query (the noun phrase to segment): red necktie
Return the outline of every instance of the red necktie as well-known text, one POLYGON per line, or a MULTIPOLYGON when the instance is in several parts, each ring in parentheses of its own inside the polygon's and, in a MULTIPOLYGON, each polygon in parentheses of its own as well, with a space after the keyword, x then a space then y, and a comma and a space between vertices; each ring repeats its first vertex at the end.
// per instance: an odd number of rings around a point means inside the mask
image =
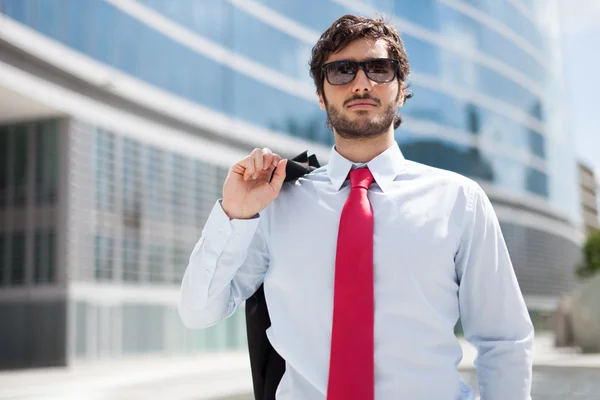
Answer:
POLYGON ((351 189, 341 215, 338 236, 334 285, 333 322, 327 400, 374 400, 374 298, 373 275, 373 213, 368 197, 368 189, 374 178, 368 168, 360 168, 350 171, 351 189))

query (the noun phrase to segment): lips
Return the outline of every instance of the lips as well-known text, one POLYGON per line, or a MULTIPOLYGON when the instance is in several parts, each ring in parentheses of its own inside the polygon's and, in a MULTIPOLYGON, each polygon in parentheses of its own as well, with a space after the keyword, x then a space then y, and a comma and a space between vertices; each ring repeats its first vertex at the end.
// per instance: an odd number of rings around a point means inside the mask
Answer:
POLYGON ((375 103, 366 101, 357 101, 355 102, 351 102, 348 106, 348 108, 361 107, 375 107, 377 106, 375 103))

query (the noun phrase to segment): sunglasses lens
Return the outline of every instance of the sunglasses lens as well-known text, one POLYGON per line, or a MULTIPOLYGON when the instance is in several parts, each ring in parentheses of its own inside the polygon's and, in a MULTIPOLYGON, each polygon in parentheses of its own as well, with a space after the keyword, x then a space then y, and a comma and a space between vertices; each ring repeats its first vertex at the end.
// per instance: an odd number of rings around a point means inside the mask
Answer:
POLYGON ((357 66, 355 63, 342 61, 343 62, 335 62, 327 66, 326 70, 327 78, 330 84, 335 85, 344 85, 350 83, 354 78, 357 72, 357 66))
POLYGON ((366 75, 372 80, 379 83, 383 83, 392 81, 395 78, 396 72, 395 62, 393 60, 381 59, 377 59, 368 62, 365 69, 366 75))

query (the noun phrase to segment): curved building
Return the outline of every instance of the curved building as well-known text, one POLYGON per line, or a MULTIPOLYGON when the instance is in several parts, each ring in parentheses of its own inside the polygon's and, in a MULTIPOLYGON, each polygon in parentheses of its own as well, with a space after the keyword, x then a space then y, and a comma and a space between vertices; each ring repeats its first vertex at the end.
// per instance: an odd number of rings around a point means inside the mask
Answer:
POLYGON ((95 359, 141 353, 172 353, 243 348, 246 340, 243 311, 207 330, 196 332, 183 329, 176 311, 178 286, 190 254, 230 166, 254 148, 267 146, 286 157, 308 149, 326 164, 333 141, 307 70, 310 51, 322 31, 342 14, 386 15, 402 34, 413 69, 409 84, 414 96, 401 111, 406 121, 396 134, 406 158, 462 173, 479 181, 495 205, 524 295, 532 313, 552 308, 558 295, 571 288, 581 240, 577 170, 570 136, 562 117, 560 55, 557 50, 558 18, 552 2, 528 0, 177 0, 0 0, 0 318, 3 322, 0 338, 0 368, 64 364, 80 359, 95 359))

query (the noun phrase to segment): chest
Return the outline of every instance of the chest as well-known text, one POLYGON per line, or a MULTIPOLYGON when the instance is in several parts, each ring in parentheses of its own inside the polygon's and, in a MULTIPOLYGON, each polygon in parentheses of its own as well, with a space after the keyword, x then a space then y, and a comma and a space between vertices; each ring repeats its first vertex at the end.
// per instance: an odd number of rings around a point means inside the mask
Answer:
MULTIPOLYGON (((384 193, 380 191, 369 191, 369 197, 373 211, 374 221, 373 253, 374 279, 377 293, 407 293, 417 290, 425 291, 444 289, 453 290, 457 288, 454 260, 460 234, 459 229, 451 223, 450 210, 447 204, 432 196, 416 196, 401 191, 384 193)), ((273 221, 268 238, 271 258, 269 270, 266 279, 288 293, 301 289, 312 291, 320 290, 331 291, 333 287, 340 217, 348 194, 343 188, 340 192, 298 193, 292 198, 285 199, 274 212, 273 221)))

